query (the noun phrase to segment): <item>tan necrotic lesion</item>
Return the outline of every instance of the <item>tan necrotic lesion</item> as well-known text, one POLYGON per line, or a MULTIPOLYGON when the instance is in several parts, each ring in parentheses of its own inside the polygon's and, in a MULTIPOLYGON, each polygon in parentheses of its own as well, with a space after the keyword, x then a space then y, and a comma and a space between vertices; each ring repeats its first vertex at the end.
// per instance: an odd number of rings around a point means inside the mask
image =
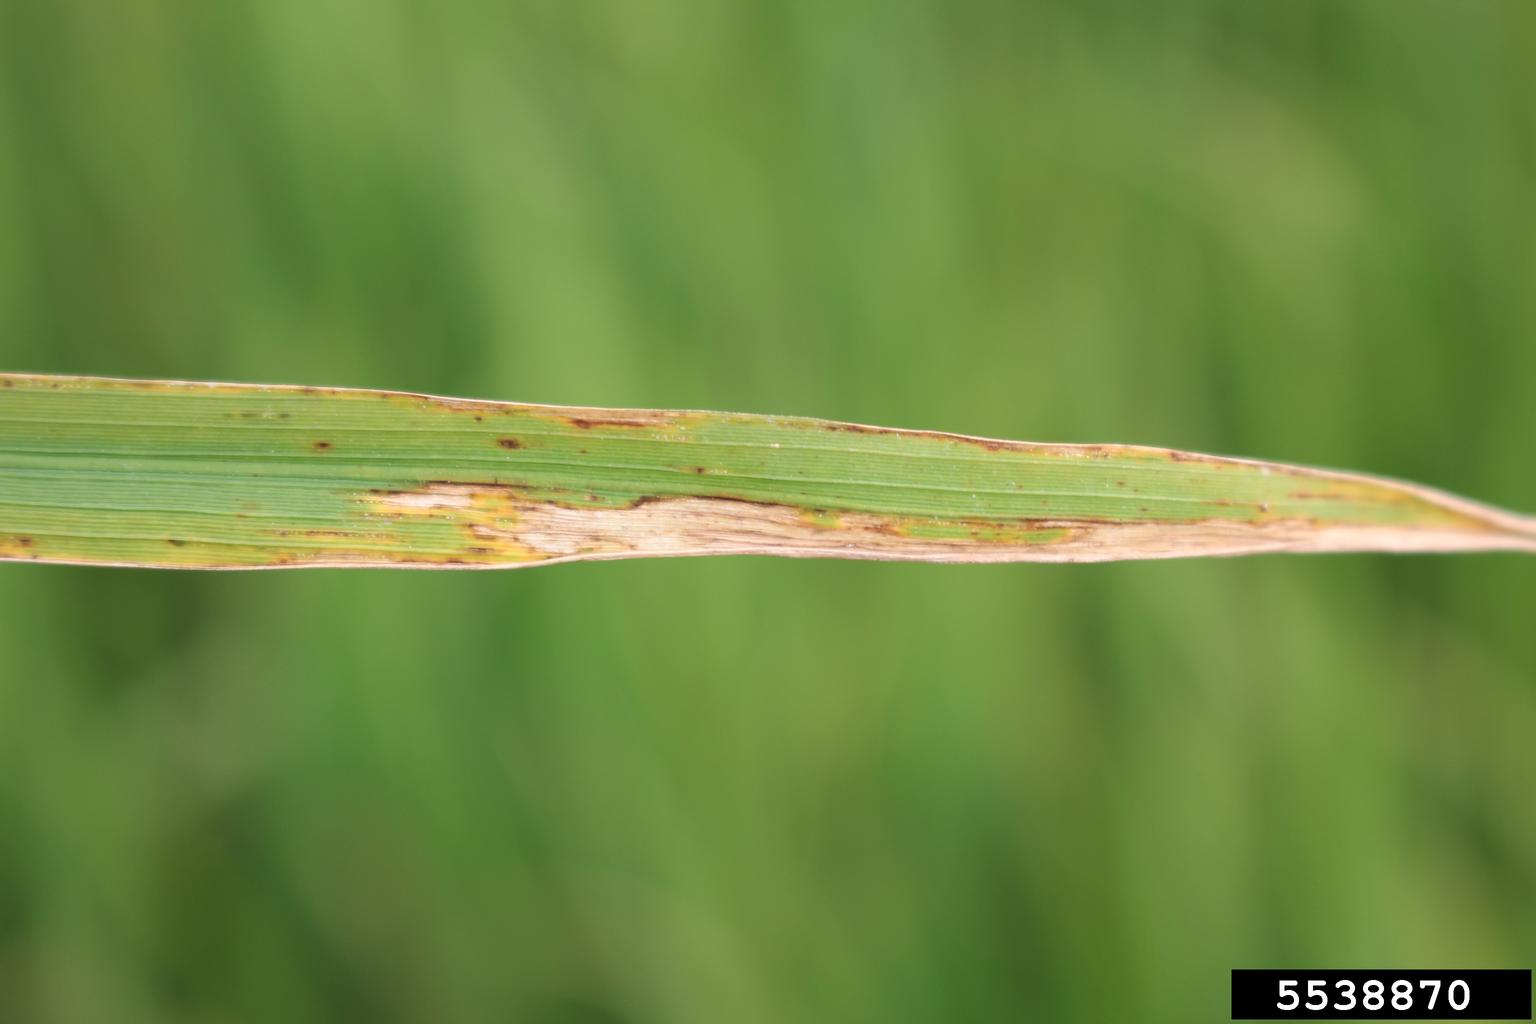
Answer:
POLYGON ((996 524, 955 522, 948 535, 924 534, 922 527, 934 525, 930 520, 815 508, 721 496, 643 496, 616 507, 531 498, 519 488, 436 481, 415 489, 369 493, 369 514, 389 518, 425 519, 461 531, 468 541, 515 561, 755 553, 811 557, 961 560, 968 550, 980 561, 1004 554, 1003 538, 1022 548, 1061 539, 1066 531, 1030 523, 1009 527, 996 524))
MULTIPOLYGON (((1450 521, 1443 527, 1320 524, 1309 519, 1206 519, 1175 524, 1063 519, 1038 519, 1007 521, 927 519, 805 507, 721 496, 654 496, 611 507, 536 499, 515 487, 435 481, 416 489, 370 493, 371 515, 425 519, 458 532, 470 554, 516 563, 565 560, 724 554, 755 554, 944 562, 1082 562, 1264 552, 1314 552, 1359 550, 1426 551, 1471 550, 1499 546, 1486 530, 1450 521)), ((1532 542, 1511 538, 1508 547, 1532 547, 1532 542)))

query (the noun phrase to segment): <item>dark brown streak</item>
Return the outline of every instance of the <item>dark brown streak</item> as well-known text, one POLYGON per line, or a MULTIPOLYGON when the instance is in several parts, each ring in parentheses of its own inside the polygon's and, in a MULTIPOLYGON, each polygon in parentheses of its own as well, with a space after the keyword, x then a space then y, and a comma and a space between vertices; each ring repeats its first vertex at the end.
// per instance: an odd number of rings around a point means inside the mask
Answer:
POLYGON ((567 417, 566 422, 575 427, 585 430, 589 430, 595 427, 614 427, 640 429, 655 429, 665 425, 652 421, 612 418, 595 418, 567 417))

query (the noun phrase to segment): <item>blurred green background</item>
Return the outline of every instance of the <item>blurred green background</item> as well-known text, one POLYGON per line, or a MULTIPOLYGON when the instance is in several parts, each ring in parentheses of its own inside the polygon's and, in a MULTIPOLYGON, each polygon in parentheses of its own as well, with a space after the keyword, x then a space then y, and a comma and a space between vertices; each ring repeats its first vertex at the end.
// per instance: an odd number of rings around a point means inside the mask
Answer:
MULTIPOLYGON (((1231 966, 1529 966, 1536 957, 1536 565, 1529 558, 1339 556, 1072 567, 948 567, 735 558, 595 564, 482 574, 334 570, 230 575, 0 565, 0 1019, 9 1022, 443 1021, 630 1022, 1221 1020, 1231 966)), ((1036 440, 1137 442, 1375 470, 1536 512, 1536 6, 1518 2, 988 2, 984 0, 264 0, 0 1, 0 367, 15 370, 383 387, 527 401, 796 413, 1036 440)))

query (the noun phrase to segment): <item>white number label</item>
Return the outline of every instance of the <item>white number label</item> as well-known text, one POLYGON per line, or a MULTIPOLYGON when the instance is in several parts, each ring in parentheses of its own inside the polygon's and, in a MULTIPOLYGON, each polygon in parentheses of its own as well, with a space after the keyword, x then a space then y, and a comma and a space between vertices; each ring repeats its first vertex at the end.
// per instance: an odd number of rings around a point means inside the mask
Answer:
POLYGON ((1413 1016, 1415 1010, 1433 1014, 1443 1003, 1442 1013, 1466 1011, 1471 1003, 1470 983, 1462 978, 1446 982, 1438 979, 1376 978, 1360 982, 1344 977, 1336 977, 1332 980, 1296 978, 1278 980, 1278 989, 1274 1006, 1280 1013, 1345 1014, 1357 1011, 1367 1014, 1385 1013, 1390 1016, 1413 1016))

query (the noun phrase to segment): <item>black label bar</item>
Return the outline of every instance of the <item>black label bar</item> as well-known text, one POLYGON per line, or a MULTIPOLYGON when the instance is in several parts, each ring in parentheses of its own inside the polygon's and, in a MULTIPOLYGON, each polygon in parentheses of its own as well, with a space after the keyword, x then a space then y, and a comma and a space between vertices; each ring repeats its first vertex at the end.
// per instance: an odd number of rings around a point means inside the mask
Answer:
POLYGON ((1231 983, 1232 1020, 1532 1020, 1532 970, 1445 970, 1233 969, 1231 983))

